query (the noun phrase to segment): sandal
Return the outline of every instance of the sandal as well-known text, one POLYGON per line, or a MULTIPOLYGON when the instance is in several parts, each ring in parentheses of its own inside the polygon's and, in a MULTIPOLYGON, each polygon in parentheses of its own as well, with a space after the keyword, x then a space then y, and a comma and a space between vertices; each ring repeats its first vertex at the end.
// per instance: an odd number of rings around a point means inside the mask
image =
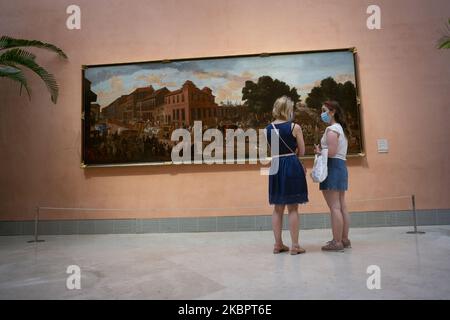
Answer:
POLYGON ((342 243, 338 244, 335 240, 330 240, 332 241, 327 242, 327 244, 321 248, 324 251, 332 251, 343 252, 344 250, 344 246, 342 243))
POLYGON ((342 242, 344 246, 344 248, 351 248, 351 241, 349 239, 345 240, 343 238, 342 242))
MULTIPOLYGON (((344 240, 343 238, 342 243, 345 249, 346 248, 352 248, 351 246, 351 242, 348 238, 348 240, 344 240)), ((328 240, 327 244, 331 243, 333 240, 329 241, 328 240)))
POLYGON ((306 252, 307 251, 298 245, 291 247, 290 254, 293 255, 302 254, 306 252))
POLYGON ((286 245, 278 246, 274 245, 273 253, 276 254, 278 254, 284 252, 289 251, 289 247, 285 246, 286 245))

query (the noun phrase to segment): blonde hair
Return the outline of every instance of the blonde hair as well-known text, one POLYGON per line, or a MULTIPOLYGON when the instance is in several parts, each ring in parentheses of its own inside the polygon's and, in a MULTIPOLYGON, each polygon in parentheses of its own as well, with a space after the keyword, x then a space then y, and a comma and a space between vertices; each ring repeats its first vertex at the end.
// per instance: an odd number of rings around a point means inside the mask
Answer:
POLYGON ((293 113, 294 102, 287 96, 282 96, 275 101, 272 112, 274 118, 277 119, 286 120, 290 119, 290 118, 293 113))

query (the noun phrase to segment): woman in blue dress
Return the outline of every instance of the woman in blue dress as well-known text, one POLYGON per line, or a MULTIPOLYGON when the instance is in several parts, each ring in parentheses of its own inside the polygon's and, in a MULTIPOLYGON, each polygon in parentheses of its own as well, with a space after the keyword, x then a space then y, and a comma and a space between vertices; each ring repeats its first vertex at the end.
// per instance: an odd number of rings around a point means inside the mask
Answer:
MULTIPOLYGON (((278 150, 271 150, 272 159, 269 178, 269 203, 274 206, 272 218, 272 224, 275 240, 273 252, 275 254, 286 251, 290 248, 284 245, 282 239, 282 221, 285 207, 287 206, 289 223, 289 227, 292 244, 290 251, 292 255, 304 253, 305 251, 299 244, 299 225, 298 204, 303 204, 308 202, 308 193, 304 167, 297 156, 304 156, 305 148, 303 134, 300 125, 293 122, 294 108, 294 103, 289 97, 283 96, 275 101, 272 113, 275 120, 266 127, 266 132, 267 140, 270 146, 272 137, 278 141, 278 150)), ((272 144, 272 149, 276 149, 276 144, 272 144)))

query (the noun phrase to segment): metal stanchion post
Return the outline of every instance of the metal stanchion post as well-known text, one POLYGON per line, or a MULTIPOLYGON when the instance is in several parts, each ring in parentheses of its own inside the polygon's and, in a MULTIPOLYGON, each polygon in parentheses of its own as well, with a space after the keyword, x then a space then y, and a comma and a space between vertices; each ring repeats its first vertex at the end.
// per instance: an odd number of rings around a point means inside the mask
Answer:
POLYGON ((406 233, 411 234, 424 234, 425 232, 417 230, 417 217, 415 201, 415 195, 412 195, 412 203, 413 213, 414 227, 414 231, 409 231, 406 233))
POLYGON ((30 240, 26 242, 31 243, 43 242, 46 240, 39 240, 38 237, 38 228, 39 218, 39 214, 40 208, 38 207, 40 206, 36 207, 35 222, 34 240, 30 240))

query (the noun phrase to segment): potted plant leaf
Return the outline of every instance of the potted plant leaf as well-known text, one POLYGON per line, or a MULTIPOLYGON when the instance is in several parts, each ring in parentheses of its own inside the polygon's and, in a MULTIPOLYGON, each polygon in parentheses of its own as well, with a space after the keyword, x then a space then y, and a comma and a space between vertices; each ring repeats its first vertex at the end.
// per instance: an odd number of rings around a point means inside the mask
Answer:
POLYGON ((40 48, 52 51, 56 53, 62 58, 67 59, 67 55, 59 48, 51 44, 35 40, 18 39, 6 36, 2 36, 0 39, 0 77, 5 77, 20 84, 20 95, 23 87, 27 92, 29 97, 31 100, 31 90, 22 69, 24 67, 30 69, 40 77, 44 82, 51 96, 51 101, 56 104, 58 96, 59 88, 54 76, 42 67, 36 62, 36 56, 32 53, 23 48, 26 47, 33 47, 40 48))

